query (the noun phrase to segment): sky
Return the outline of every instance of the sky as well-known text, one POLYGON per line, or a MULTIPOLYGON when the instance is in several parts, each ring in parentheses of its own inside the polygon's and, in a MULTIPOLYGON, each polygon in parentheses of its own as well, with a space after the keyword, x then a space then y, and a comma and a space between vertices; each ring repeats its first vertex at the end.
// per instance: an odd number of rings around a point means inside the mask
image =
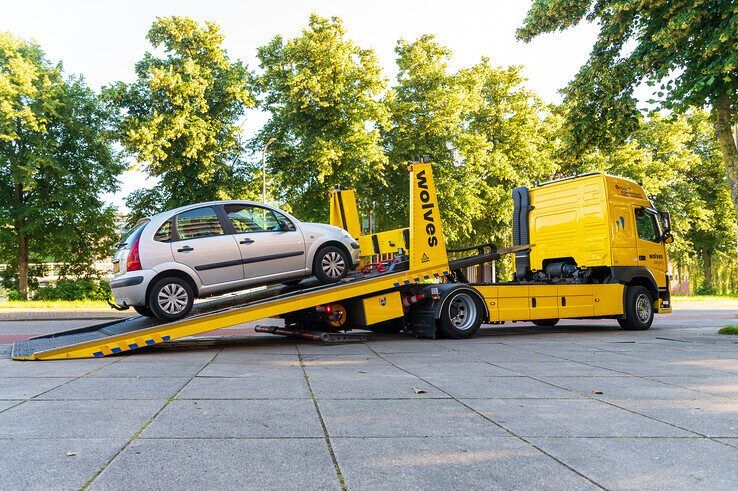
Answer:
MULTIPOLYGON (((90 86, 96 89, 118 80, 128 82, 134 80, 134 64, 151 48, 144 36, 157 16, 181 15, 219 24, 225 37, 224 44, 231 59, 240 59, 253 68, 258 68, 256 50, 278 34, 286 38, 297 36, 306 25, 311 11, 326 16, 340 16, 344 21, 348 37, 364 48, 374 48, 389 80, 396 75, 394 47, 398 39, 412 40, 423 34, 433 34, 453 51, 451 69, 475 64, 485 55, 496 65, 522 65, 530 87, 546 102, 561 102, 559 90, 567 84, 586 60, 597 33, 595 25, 583 24, 564 32, 543 35, 528 44, 515 40, 515 30, 521 25, 531 1, 522 0, 374 0, 361 2, 346 0, 299 1, 295 0, 128 0, 124 1, 86 0, 45 1, 35 0, 0 0, 0 31, 9 31, 20 38, 37 40, 52 61, 62 61, 66 72, 83 75, 90 86)), ((142 172, 134 169, 122 174, 120 191, 104 198, 125 211, 122 199, 133 190, 154 185, 142 172)), ((253 134, 265 120, 266 115, 255 112, 247 115, 245 134, 253 134)))

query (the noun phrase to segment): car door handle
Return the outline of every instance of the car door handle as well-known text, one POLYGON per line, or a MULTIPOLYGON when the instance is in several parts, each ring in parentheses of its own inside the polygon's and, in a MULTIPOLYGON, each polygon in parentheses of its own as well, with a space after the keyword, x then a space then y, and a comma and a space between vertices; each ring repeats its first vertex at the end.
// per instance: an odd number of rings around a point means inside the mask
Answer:
POLYGON ((178 252, 189 252, 194 250, 194 248, 192 248, 189 246, 186 245, 179 249, 178 248, 178 252))
POLYGON ((253 240, 249 238, 245 238, 238 243, 243 244, 249 244, 254 243, 254 240, 253 240))

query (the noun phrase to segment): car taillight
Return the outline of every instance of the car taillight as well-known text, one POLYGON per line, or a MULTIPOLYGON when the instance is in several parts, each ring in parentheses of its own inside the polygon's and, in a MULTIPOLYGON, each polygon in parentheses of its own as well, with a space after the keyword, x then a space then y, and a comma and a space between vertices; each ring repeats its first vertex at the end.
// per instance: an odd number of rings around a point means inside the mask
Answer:
POLYGON ((139 239, 135 240, 130 250, 127 260, 126 271, 132 271, 141 270, 142 268, 140 260, 139 249, 139 239))

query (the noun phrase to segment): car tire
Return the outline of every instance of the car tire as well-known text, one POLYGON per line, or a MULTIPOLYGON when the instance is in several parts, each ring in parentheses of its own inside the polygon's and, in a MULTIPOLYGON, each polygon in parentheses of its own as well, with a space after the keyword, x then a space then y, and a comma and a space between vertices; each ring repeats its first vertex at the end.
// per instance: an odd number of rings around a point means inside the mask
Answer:
POLYGON ((452 293, 446 298, 441 307, 440 317, 437 323, 441 337, 453 339, 467 339, 476 335, 483 321, 483 307, 478 297, 471 292, 462 290, 452 293))
POLYGON ((139 315, 147 317, 155 317, 155 316, 151 309, 147 306, 133 306, 133 308, 139 315))
POLYGON ((626 291, 625 308, 625 319, 618 319, 619 325, 625 330, 648 330, 651 326, 654 316, 654 301, 648 289, 642 286, 628 286, 626 291))
POLYGON ((158 280, 151 288, 148 297, 148 306, 156 317, 165 321, 173 321, 181 319, 187 316, 190 312, 192 308, 194 300, 194 296, 192 288, 187 281, 177 277, 168 277, 158 280))
POLYGON ((339 247, 333 246, 326 246, 319 249, 315 255, 313 262, 313 275, 323 284, 337 282, 344 278, 348 273, 350 265, 350 261, 347 253, 339 247))
POLYGON ((559 319, 539 319, 537 320, 532 320, 531 322, 535 325, 541 327, 552 327, 556 325, 559 321, 559 319))

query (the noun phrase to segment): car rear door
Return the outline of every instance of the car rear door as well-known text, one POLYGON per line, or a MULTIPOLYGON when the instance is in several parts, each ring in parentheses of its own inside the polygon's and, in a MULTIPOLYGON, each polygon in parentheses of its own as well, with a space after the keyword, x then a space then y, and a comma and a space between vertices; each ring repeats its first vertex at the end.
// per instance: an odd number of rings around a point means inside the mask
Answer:
POLYGON ((302 233, 294 223, 285 216, 270 209, 250 204, 226 204, 223 208, 226 215, 235 232, 234 236, 240 248, 245 278, 252 281, 276 279, 281 277, 302 275, 306 268, 305 245, 302 233))
POLYGON ((239 248, 234 236, 226 233, 223 225, 214 207, 208 206, 185 211, 177 215, 174 222, 177 240, 170 243, 175 261, 186 265, 193 269, 199 277, 203 285, 210 286, 243 280, 243 270, 239 248))

